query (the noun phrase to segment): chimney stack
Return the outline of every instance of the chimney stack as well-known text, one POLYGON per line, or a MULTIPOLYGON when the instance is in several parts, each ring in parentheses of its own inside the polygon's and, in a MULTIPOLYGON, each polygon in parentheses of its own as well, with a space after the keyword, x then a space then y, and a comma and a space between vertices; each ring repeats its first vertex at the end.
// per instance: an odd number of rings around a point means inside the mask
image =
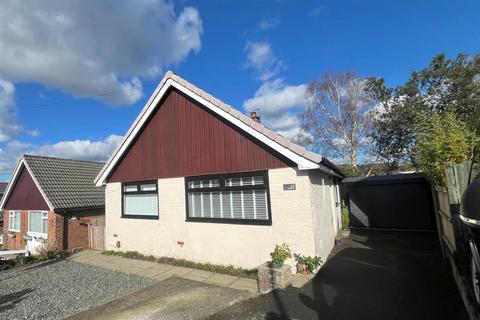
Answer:
POLYGON ((258 111, 252 111, 250 115, 250 118, 255 121, 259 123, 260 123, 260 117, 257 112, 258 111))

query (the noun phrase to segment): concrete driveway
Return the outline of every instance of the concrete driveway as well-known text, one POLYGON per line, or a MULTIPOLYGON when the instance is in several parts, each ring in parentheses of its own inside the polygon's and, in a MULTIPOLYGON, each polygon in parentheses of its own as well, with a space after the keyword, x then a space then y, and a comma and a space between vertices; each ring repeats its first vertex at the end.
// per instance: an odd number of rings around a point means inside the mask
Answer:
POLYGON ((311 283, 300 289, 291 288, 284 291, 277 291, 248 300, 226 309, 214 315, 211 319, 381 319, 468 319, 466 312, 452 276, 449 264, 441 259, 437 235, 426 232, 355 230, 345 244, 336 248, 330 258, 311 283))
POLYGON ((176 320, 187 319, 202 319, 219 311, 239 301, 247 299, 250 295, 247 291, 234 289, 207 283, 175 277, 169 277, 161 282, 103 305, 78 314, 66 319, 86 319, 105 320, 128 319, 147 319, 151 320, 160 319, 176 320))

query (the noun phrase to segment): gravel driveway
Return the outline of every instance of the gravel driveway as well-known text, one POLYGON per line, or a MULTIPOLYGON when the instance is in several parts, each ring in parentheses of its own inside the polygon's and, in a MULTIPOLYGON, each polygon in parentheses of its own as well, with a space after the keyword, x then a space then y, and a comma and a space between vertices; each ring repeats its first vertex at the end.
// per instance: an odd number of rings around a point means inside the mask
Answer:
POLYGON ((156 282, 155 280, 139 276, 122 273, 69 261, 62 260, 53 263, 49 263, 20 270, 11 270, 0 272, 0 319, 60 319, 102 304, 150 285, 156 282))

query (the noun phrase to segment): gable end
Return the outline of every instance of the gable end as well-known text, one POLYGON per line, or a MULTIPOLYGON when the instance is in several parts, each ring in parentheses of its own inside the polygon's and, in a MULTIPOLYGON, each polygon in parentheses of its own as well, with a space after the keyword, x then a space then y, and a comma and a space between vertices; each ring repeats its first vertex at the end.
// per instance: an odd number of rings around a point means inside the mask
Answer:
POLYGON ((112 171, 107 180, 111 182, 131 181, 200 175, 231 172, 240 172, 262 170, 292 166, 296 164, 268 146, 238 128, 190 97, 176 89, 170 88, 151 115, 112 171))
POLYGON ((13 210, 50 210, 50 209, 42 194, 38 188, 33 178, 23 163, 22 163, 17 174, 11 179, 14 179, 13 184, 9 189, 8 194, 4 194, 7 198, 2 201, 4 204, 2 209, 13 210))

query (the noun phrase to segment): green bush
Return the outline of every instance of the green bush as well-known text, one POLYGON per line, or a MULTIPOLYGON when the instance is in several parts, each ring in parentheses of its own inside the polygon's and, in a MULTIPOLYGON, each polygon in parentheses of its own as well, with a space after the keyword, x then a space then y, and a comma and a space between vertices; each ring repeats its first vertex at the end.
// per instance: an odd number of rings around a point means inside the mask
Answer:
POLYGON ((270 255, 272 259, 272 263, 276 266, 280 267, 283 266, 284 262, 286 259, 291 257, 291 251, 289 247, 286 243, 283 243, 283 244, 275 246, 274 250, 270 255))
POLYGON ((108 255, 115 256, 119 256, 132 259, 136 259, 172 265, 185 267, 207 271, 219 273, 227 274, 235 276, 245 277, 249 278, 256 279, 257 275, 257 269, 248 270, 230 265, 226 266, 222 265, 216 265, 208 263, 200 263, 187 260, 183 259, 179 259, 168 257, 156 257, 152 255, 144 255, 136 251, 125 251, 127 252, 109 250, 111 251, 104 251, 103 254, 108 255))
POLYGON ((301 264, 305 264, 307 266, 307 270, 311 273, 313 273, 314 272, 316 268, 320 267, 323 263, 323 261, 320 257, 316 256, 314 257, 301 255, 299 254, 295 255, 297 263, 301 264))
POLYGON ((64 257, 66 254, 63 250, 59 249, 57 245, 48 242, 39 248, 34 258, 35 258, 36 261, 43 261, 51 259, 64 257))
POLYGON ((350 221, 349 218, 350 214, 348 206, 344 203, 342 203, 341 212, 341 216, 342 228, 348 228, 349 226, 350 221))
POLYGON ((415 158, 419 169, 425 174, 432 183, 436 185, 445 186, 445 178, 444 169, 446 163, 460 163, 471 158, 474 147, 479 141, 474 131, 464 122, 458 119, 454 113, 447 111, 444 115, 422 113, 418 115, 419 119, 417 126, 416 141, 416 154, 415 158))

